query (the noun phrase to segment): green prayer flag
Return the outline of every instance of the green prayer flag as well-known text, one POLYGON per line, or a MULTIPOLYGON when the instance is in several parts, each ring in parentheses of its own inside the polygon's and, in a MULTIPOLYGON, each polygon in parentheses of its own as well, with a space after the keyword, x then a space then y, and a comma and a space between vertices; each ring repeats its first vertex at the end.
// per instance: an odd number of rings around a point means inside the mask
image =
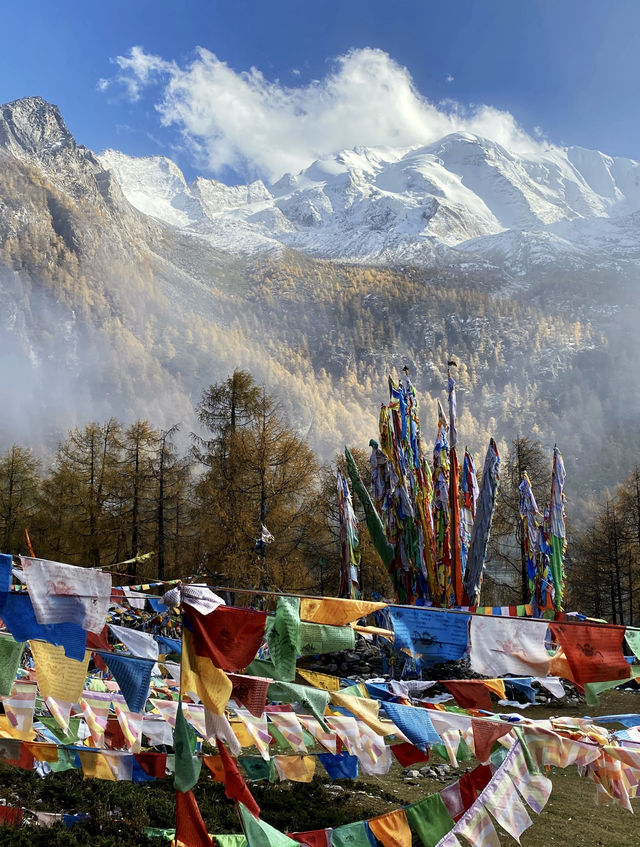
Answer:
POLYGON ((625 638, 629 647, 636 657, 640 659, 640 629, 635 629, 627 628, 625 632, 625 638))
POLYGON ((300 597, 278 597, 275 618, 268 630, 266 637, 269 648, 270 657, 274 664, 278 678, 287 681, 294 680, 296 671, 296 659, 300 652, 300 597))
POLYGON ((355 630, 349 626, 336 626, 304 622, 300 626, 301 655, 310 655, 339 652, 345 650, 353 650, 355 646, 355 630))
POLYGON ((271 661, 260 659, 254 659, 247 667, 244 671, 244 675, 256 676, 274 679, 278 679, 277 672, 275 666, 271 661))
POLYGON ((79 727, 84 718, 75 717, 69 719, 67 733, 65 733, 54 718, 49 716, 40 716, 39 721, 57 737, 62 745, 73 745, 78 744, 79 738, 79 727))
POLYGON ((57 752, 58 758, 56 762, 50 762, 48 763, 52 771, 56 773, 62 772, 67 770, 80 768, 80 764, 76 750, 69 750, 59 747, 57 752))
POLYGON ((25 642, 18 642, 10 635, 2 635, 0 638, 0 696, 9 696, 12 688, 13 682, 16 676, 22 655, 25 646, 25 642))
POLYGON ((174 788, 184 793, 192 789, 198 780, 202 764, 201 759, 193 756, 196 746, 196 735, 194 730, 187 722, 183 715, 181 698, 178 703, 175 728, 173 735, 173 742, 175 757, 174 788))
POLYGON ((334 828, 331 835, 331 841, 332 847, 375 847, 376 842, 370 830, 365 821, 359 821, 351 824, 334 828))
POLYGON ((162 837, 169 841, 174 840, 176 831, 175 828, 144 827, 144 832, 149 838, 158 838, 162 837))
POLYGON ((420 801, 405 808, 405 812, 411 828, 420 838, 424 847, 435 847, 438 841, 454 827, 454 822, 443 801, 440 794, 433 794, 426 797, 420 801))
POLYGON ((248 847, 248 843, 246 837, 241 834, 217 834, 214 836, 217 847, 248 847))
MULTIPOLYGON (((266 761, 261 757, 252 757, 248 756, 239 758, 238 761, 244 770, 249 781, 256 781, 270 778, 272 767, 272 760, 266 761)), ((268 731, 273 732, 273 728, 270 726, 268 731)))
POLYGON ((555 593, 555 606, 558 610, 562 608, 563 590, 563 556, 566 543, 564 538, 552 535, 551 545, 552 549, 550 560, 550 567, 554 581, 555 593))
POLYGON ((311 713, 320 723, 326 731, 328 728, 324 720, 324 713, 330 699, 330 693, 322 689, 316 689, 309 686, 300 685, 287 682, 274 682, 269 685, 268 692, 269 701, 283 703, 299 703, 304 710, 311 713))
MULTIPOLYGON (((247 840, 252 847, 299 847, 299 843, 260 819, 254 817, 244 804, 238 803, 242 823, 247 840)), ((367 847, 372 847, 368 843, 367 847)))
POLYGON ((620 679, 608 681, 585 683, 584 687, 586 703, 590 708, 598 705, 598 696, 605 691, 627 683, 640 676, 640 667, 630 668, 630 676, 625 679, 620 679))
POLYGON ((387 539, 383 524, 367 490, 361 479, 355 462, 349 450, 345 447, 345 455, 348 473, 354 490, 357 494, 363 508, 367 525, 371 538, 376 549, 389 573, 392 574, 391 565, 395 557, 395 548, 387 539))

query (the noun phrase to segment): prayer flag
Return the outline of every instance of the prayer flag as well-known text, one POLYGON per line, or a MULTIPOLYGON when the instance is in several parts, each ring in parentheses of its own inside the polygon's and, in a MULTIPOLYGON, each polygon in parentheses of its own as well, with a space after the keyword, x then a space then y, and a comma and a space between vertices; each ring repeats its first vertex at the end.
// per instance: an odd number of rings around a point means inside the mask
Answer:
POLYGON ((242 824, 248 841, 251 847, 297 847, 298 843, 270 825, 253 816, 243 803, 239 803, 239 808, 242 824))
POLYGON ((386 607, 387 603, 381 602, 335 598, 303 598, 300 603, 300 619, 304 621, 341 626, 347 625, 380 609, 386 607))
POLYGON ((389 717, 402 733, 412 744, 425 750, 429 747, 441 742, 441 738, 436 731, 426 710, 422 708, 385 702, 383 706, 389 717))
POLYGON ((248 666, 255 657, 264 637, 266 618, 266 613, 234 607, 220 606, 206 616, 189 606, 185 606, 184 613, 185 629, 191 633, 195 655, 208 658, 216 667, 227 671, 238 672, 248 666))
POLYGON ((370 829, 378 840, 386 847, 411 847, 412 843, 412 836, 406 813, 403 809, 399 809, 373 818, 368 821, 370 829))
POLYGON ((182 711, 182 704, 180 699, 178 705, 173 740, 175 756, 174 788, 180 792, 189 792, 198 781, 202 764, 201 760, 193 755, 196 747, 196 736, 194 730, 187 724, 182 711))
POLYGON ((248 788, 238 769, 236 764, 226 749, 223 743, 219 739, 217 744, 224 773, 225 793, 227 798, 243 804, 256 818, 260 813, 260 809, 248 788))
POLYGON ((151 675, 155 662, 149 659, 140 659, 119 654, 105 652, 100 654, 115 678, 129 708, 132 712, 139 713, 143 712, 150 688, 151 675))
POLYGON ((207 832, 206 826, 202 818, 196 801, 192 791, 183 792, 176 791, 176 840, 187 847, 213 847, 211 839, 207 832))
POLYGON ((11 635, 0 635, 0 697, 8 696, 11 692, 12 687, 20 662, 25 647, 25 643, 16 641, 11 635))
POLYGON ((37 621, 42 624, 52 624, 70 622, 95 633, 100 633, 104 626, 110 600, 112 580, 111 574, 93 569, 73 566, 36 558, 21 557, 25 579, 35 612, 37 621))
POLYGON ((625 635, 625 626, 551 623, 551 630, 563 649, 570 666, 573 680, 579 684, 627 679, 630 675, 630 667, 623 656, 622 645, 625 635))

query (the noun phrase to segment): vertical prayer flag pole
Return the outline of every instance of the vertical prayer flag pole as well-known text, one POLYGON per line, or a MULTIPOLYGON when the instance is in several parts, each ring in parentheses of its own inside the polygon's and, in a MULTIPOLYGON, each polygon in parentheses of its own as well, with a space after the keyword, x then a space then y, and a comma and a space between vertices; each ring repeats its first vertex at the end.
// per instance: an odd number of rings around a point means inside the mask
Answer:
POLYGON ((486 553, 499 482, 499 474, 500 458, 495 440, 491 438, 485 459, 480 492, 477 504, 476 515, 472 529, 470 547, 464 581, 464 586, 470 605, 479 605, 486 553))
POLYGON ((555 609, 561 612, 563 604, 563 582, 564 578, 563 561, 566 548, 565 503, 564 486, 566 473, 562 457, 559 450, 554 445, 551 500, 551 544, 552 550, 550 564, 555 590, 555 609))
POLYGON ((537 505, 531 486, 530 480, 526 470, 523 470, 521 482, 519 486, 520 496, 520 516, 522 523, 524 558, 523 564, 525 571, 522 577, 522 583, 526 588, 526 593, 521 599, 522 604, 532 603, 536 617, 538 613, 538 606, 536 596, 536 585, 537 563, 539 551, 539 536, 538 527, 540 516, 537 505))
POLYGON ((453 596, 453 602, 447 605, 462 605, 463 593, 460 542, 459 487, 459 472, 456 447, 457 443, 457 407, 455 387, 455 382, 451 374, 451 367, 457 367, 456 361, 450 360, 448 364, 447 377, 448 383, 449 424, 450 460, 449 502, 450 520, 449 528, 450 546, 450 564, 452 576, 453 596))
POLYGON ((352 499, 347 480, 338 469, 337 474, 337 487, 339 502, 340 535, 341 547, 341 574, 339 596, 351 599, 359 599, 361 595, 359 570, 361 559, 358 531, 358 524, 353 507, 352 499))

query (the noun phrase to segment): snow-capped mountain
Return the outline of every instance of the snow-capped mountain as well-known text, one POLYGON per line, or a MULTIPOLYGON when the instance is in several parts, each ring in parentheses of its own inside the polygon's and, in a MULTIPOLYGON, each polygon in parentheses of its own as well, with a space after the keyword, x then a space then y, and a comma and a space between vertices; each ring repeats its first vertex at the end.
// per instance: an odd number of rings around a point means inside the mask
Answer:
POLYGON ((413 263, 424 267, 436 261, 466 261, 471 258, 505 262, 513 271, 523 264, 545 264, 563 257, 578 264, 602 253, 607 262, 640 258, 636 213, 640 208, 640 164, 578 147, 541 149, 523 158, 494 142, 468 133, 454 133, 429 146, 409 149, 377 149, 357 148, 320 159, 296 175, 287 174, 271 186, 259 181, 232 187, 201 177, 189 184, 176 164, 162 157, 136 159, 109 149, 99 157, 103 165, 115 173, 128 200, 138 209, 169 224, 206 238, 220 249, 250 253, 288 246, 319 257, 383 264, 413 263))

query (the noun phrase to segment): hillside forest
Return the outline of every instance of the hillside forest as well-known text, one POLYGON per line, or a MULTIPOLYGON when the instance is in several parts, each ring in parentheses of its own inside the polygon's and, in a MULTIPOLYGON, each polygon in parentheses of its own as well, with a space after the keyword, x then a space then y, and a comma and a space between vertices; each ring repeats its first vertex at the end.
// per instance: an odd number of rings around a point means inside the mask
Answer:
MULTIPOLYGON (((340 552, 336 469, 345 470, 342 455, 323 465, 305 439, 295 432, 277 400, 246 371, 236 370, 226 379, 205 389, 194 413, 200 424, 199 433, 182 433, 178 424, 164 430, 140 420, 128 426, 114 419, 70 430, 47 465, 28 448, 15 444, 0 455, 0 545, 4 553, 29 554, 29 542, 36 555, 72 564, 111 569, 116 584, 198 576, 215 586, 334 595, 338 593, 340 552), (263 541, 263 524, 273 539, 263 541)), ((637 594, 640 583, 640 468, 636 467, 623 484, 603 501, 593 505, 581 528, 568 521, 567 608, 630 625, 640 617, 637 594)), ((550 495, 551 459, 536 440, 522 436, 513 441, 502 461, 501 476, 481 603, 491 605, 528 602, 523 570, 519 483, 526 468, 539 505, 550 495)), ((378 595, 392 600, 391 582, 370 540, 358 499, 353 500, 360 522, 361 584, 365 598, 378 595)), ((368 452, 357 445, 350 447, 366 485, 371 481, 368 452)))

